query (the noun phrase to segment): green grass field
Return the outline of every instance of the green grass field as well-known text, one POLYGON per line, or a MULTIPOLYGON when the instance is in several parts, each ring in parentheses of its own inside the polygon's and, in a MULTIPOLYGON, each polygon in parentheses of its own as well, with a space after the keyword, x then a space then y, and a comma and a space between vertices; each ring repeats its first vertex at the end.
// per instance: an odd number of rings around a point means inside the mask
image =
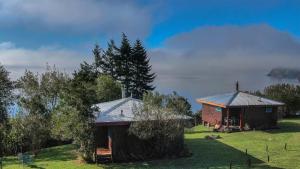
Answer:
MULTIPOLYGON (((118 169, 133 168, 193 168, 213 168, 222 169, 229 168, 230 161, 232 161, 232 168, 247 168, 246 162, 250 157, 252 165, 252 168, 263 169, 267 168, 276 169, 284 168, 285 169, 300 169, 300 119, 287 119, 280 121, 279 125, 281 129, 269 131, 253 131, 232 133, 214 133, 209 129, 202 126, 198 126, 188 131, 185 135, 185 139, 186 143, 193 155, 193 156, 187 158, 173 159, 157 160, 145 162, 141 162, 122 164, 109 164, 105 165, 83 164, 76 160, 76 153, 74 145, 70 145, 55 147, 43 150, 35 160, 32 166, 25 166, 23 168, 54 169, 85 169, 114 168, 118 169), (205 136, 213 134, 219 134, 222 138, 218 140, 209 140, 205 139, 205 136), (268 145, 270 162, 267 162, 267 158, 266 145, 268 145), (286 142, 287 144, 287 151, 283 149, 286 142), (246 148, 248 151, 248 155, 245 155, 246 148)), ((4 163, 4 169, 22 169, 23 166, 19 164, 16 157, 6 157, 4 163)))

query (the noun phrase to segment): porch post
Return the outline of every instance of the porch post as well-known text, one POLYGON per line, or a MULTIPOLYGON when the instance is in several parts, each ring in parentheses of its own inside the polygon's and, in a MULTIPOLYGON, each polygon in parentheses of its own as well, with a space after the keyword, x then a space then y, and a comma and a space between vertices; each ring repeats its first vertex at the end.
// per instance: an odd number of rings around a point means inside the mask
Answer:
POLYGON ((227 108, 227 124, 226 124, 228 128, 229 126, 229 108, 227 108))
POLYGON ((242 108, 241 112, 240 113, 240 129, 243 130, 244 124, 244 120, 245 108, 242 108))
POLYGON ((243 127, 243 111, 240 111, 240 127, 239 125, 240 129, 241 131, 243 127))

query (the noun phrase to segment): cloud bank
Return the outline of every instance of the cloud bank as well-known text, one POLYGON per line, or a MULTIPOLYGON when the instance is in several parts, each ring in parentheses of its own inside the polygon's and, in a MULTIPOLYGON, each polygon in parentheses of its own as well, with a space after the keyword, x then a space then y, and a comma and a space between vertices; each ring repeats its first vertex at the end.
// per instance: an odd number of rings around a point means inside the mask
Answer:
MULTIPOLYGON (((176 35, 167 39, 160 48, 152 49, 148 49, 153 67, 153 71, 158 75, 155 83, 159 91, 168 93, 174 90, 189 98, 193 105, 197 108, 194 99, 200 97, 208 95, 226 92, 230 92, 234 90, 235 81, 239 79, 240 85, 242 90, 258 90, 272 83, 279 82, 265 76, 273 67, 298 67, 300 60, 300 41, 289 34, 275 29, 267 25, 263 25, 239 26, 210 26, 200 27, 192 31, 176 35)), ((26 68, 35 71, 40 71, 44 70, 46 63, 54 65, 63 70, 70 72, 77 68, 82 61, 91 61, 93 57, 83 57, 92 55, 89 53, 83 53, 79 51, 55 47, 42 47, 35 49, 27 49, 18 47, 11 42, 0 42, 0 62, 5 65, 15 78, 21 75, 26 68)))
POLYGON ((142 5, 133 0, 125 1, 118 0, 114 1, 104 0, 105 1, 93 0, 0 0, 0 26, 20 25, 24 25, 30 28, 71 31, 80 32, 89 32, 98 31, 109 35, 115 33, 125 32, 131 36, 143 37, 148 33, 152 23, 152 18, 150 8, 142 5))
POLYGON ((176 90, 192 99, 203 96, 225 92, 230 92, 234 90, 234 84, 236 80, 240 81, 242 90, 258 90, 271 83, 275 83, 274 79, 269 79, 265 76, 273 67, 298 67, 300 60, 300 42, 287 33, 279 31, 267 25, 263 25, 240 26, 207 26, 198 28, 192 31, 176 35, 167 39, 161 48, 151 50, 150 54, 152 61, 154 71, 159 75, 156 83, 159 90, 170 92, 176 90))
POLYGON ((45 69, 47 63, 52 66, 54 65, 61 70, 67 72, 65 73, 70 73, 74 71, 74 70, 80 66, 78 65, 84 61, 82 60, 91 61, 92 57, 83 57, 83 54, 79 52, 57 47, 41 47, 37 49, 31 49, 19 48, 15 46, 12 42, 2 42, 0 45, 0 63, 6 67, 11 73, 12 79, 16 79, 24 74, 25 69, 31 70, 35 72, 43 72, 45 69))

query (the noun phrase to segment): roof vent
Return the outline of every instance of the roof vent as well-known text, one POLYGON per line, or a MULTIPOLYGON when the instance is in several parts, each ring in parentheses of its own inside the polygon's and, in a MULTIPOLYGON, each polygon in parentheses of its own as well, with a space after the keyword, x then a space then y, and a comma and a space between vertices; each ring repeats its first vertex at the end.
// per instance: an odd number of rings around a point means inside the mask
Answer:
POLYGON ((124 117, 123 110, 121 110, 120 116, 123 117, 124 117))

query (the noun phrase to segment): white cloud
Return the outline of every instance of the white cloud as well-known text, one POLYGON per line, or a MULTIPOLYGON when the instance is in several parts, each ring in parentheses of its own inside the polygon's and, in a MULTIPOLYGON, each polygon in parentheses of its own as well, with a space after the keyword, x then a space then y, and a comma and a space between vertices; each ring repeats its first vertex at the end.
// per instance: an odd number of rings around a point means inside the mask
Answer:
POLYGON ((1 42, 0 45, 0 50, 14 48, 14 44, 13 43, 8 41, 9 42, 1 42))
POLYGON ((12 78, 15 79, 19 77, 24 73, 25 69, 31 70, 35 72, 44 72, 47 63, 50 65, 54 65, 59 68, 59 69, 68 73, 73 72, 84 60, 90 62, 92 58, 90 57, 83 57, 83 54, 79 52, 57 47, 41 47, 37 49, 28 49, 15 47, 13 43, 2 42, 4 43, 0 43, 0 63, 4 65, 11 73, 12 78), (1 46, 9 46, 7 47, 1 48, 1 46))
POLYGON ((26 25, 30 28, 35 27, 40 27, 44 29, 62 30, 69 31, 94 31, 111 34, 125 32, 132 36, 145 36, 148 32, 151 26, 152 20, 150 13, 150 9, 141 5, 136 2, 131 0, 127 1, 123 1, 119 0, 113 1, 106 0, 102 1, 96 0, 0 0, 0 23, 4 26, 12 24, 22 24, 26 25))

